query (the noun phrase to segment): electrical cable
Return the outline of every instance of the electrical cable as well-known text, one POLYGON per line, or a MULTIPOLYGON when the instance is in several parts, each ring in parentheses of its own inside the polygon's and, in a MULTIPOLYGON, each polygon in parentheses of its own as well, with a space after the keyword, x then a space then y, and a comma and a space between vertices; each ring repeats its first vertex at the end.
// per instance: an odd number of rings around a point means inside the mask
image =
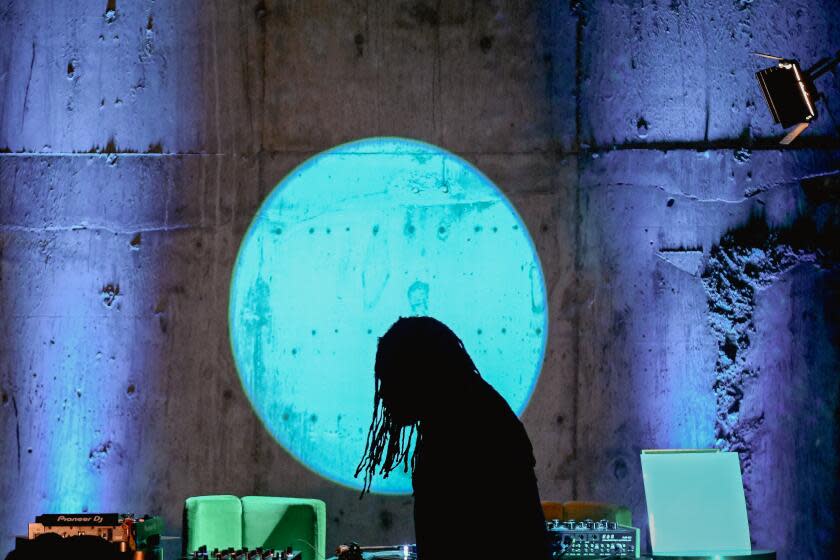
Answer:
POLYGON ((304 539, 300 538, 295 539, 296 543, 298 541, 303 543, 307 545, 308 547, 312 549, 316 556, 316 560, 326 560, 326 558, 324 554, 320 554, 315 546, 310 543, 304 539))

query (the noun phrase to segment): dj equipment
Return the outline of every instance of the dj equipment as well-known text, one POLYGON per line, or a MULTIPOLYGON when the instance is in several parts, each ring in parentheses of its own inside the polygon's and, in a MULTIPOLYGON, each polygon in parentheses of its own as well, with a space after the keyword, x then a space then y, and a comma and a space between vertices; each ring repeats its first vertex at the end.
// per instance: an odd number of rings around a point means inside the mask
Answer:
POLYGON ((189 556, 185 560, 300 560, 302 556, 301 551, 295 551, 290 547, 282 551, 278 551, 270 548, 265 549, 258 547, 252 550, 245 548, 236 550, 232 547, 224 550, 215 549, 209 553, 206 545, 202 545, 189 556))
POLYGON ((594 521, 588 519, 580 522, 573 520, 563 521, 555 519, 547 521, 547 527, 550 538, 552 557, 556 559, 563 558, 640 558, 639 529, 614 523, 606 520, 594 521))
POLYGON ((361 546, 354 542, 349 544, 340 545, 336 551, 337 560, 363 560, 367 559, 388 560, 417 560, 417 548, 415 544, 411 544, 387 546, 361 546))
POLYGON ((153 558, 161 558, 160 537, 163 530, 162 518, 147 516, 137 517, 132 514, 105 513, 107 514, 79 513, 77 514, 43 514, 35 517, 35 522, 28 525, 28 540, 32 541, 45 534, 53 534, 64 538, 82 536, 98 537, 110 543, 115 543, 120 552, 141 552, 140 557, 153 558))

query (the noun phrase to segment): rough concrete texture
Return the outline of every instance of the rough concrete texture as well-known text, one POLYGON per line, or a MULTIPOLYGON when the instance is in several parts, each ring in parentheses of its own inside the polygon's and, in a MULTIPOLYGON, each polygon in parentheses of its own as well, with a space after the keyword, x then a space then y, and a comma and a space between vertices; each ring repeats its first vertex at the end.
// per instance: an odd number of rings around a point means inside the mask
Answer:
MULTIPOLYGON (((836 38, 840 32, 840 3, 836 0, 812 0, 785 2, 742 0, 699 2, 673 0, 581 2, 584 25, 581 42, 581 138, 585 142, 604 147, 616 144, 690 142, 742 143, 779 134, 769 118, 760 89, 752 87, 755 72, 772 64, 750 54, 755 51, 799 59, 804 69, 836 51, 836 38)), ((840 119, 840 100, 833 98, 827 106, 837 118, 827 117, 814 127, 819 134, 836 136, 840 119)), ((837 88, 838 78, 828 77, 827 81, 837 88)))
POLYGON ((647 527, 638 454, 643 447, 718 447, 742 451, 754 541, 789 558, 829 557, 840 545, 835 529, 840 511, 838 416, 838 207, 840 72, 821 78, 820 120, 790 149, 777 149, 782 131, 773 125, 752 73, 765 65, 747 54, 755 50, 799 57, 805 67, 840 50, 837 0, 664 2, 278 2, 14 2, 0 1, 0 405, 0 554, 38 512, 77 507, 162 513, 171 533, 178 534, 184 497, 211 493, 297 495, 324 499, 328 510, 328 548, 348 539, 381 544, 412 540, 411 497, 366 496, 327 482, 296 462, 269 435, 250 408, 232 362, 227 335, 228 283, 239 242, 262 199, 283 176, 313 153, 361 136, 400 135, 433 142, 475 163, 509 196, 531 231, 543 265, 550 302, 550 327, 544 370, 524 418, 535 447, 543 499, 595 499, 628 504, 639 527, 647 527))

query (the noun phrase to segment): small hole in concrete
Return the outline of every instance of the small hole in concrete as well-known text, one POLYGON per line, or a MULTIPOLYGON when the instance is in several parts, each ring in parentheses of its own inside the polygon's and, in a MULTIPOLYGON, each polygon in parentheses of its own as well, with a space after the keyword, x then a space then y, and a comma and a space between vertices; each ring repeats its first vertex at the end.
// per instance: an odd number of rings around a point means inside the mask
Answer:
POLYGON ((267 15, 267 10, 265 2, 262 0, 256 4, 254 11, 255 16, 260 23, 262 23, 267 15))
POLYGON ((101 295, 103 303, 106 307, 111 307, 116 299, 120 294, 120 289, 118 284, 108 284, 103 287, 101 291, 101 295))
POLYGON ((645 137, 649 130, 649 123, 641 116, 637 121, 636 125, 637 129, 637 134, 641 137, 645 137))
POLYGON ((615 461, 613 468, 613 473, 616 480, 622 480, 627 476, 628 472, 628 467, 625 461, 621 457, 615 461))

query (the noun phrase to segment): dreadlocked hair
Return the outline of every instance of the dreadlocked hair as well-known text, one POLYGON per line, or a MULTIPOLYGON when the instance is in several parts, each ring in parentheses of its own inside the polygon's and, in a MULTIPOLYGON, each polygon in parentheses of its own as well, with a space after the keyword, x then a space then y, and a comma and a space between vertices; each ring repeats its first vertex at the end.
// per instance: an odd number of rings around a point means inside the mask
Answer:
POLYGON ((416 317, 403 317, 396 321, 380 339, 376 354, 374 408, 363 455, 355 471, 356 478, 364 471, 364 482, 360 498, 370 490, 372 480, 377 471, 385 478, 402 464, 403 472, 414 471, 423 436, 422 423, 418 420, 406 425, 396 422, 382 398, 383 377, 390 378, 384 382, 392 384, 401 382, 400 377, 413 374, 404 370, 405 362, 411 363, 411 368, 418 368, 427 382, 445 384, 462 379, 480 375, 462 342, 446 324, 431 317, 416 317), (400 370, 395 378, 394 369, 400 370))
POLYGON ((417 451, 421 438, 417 423, 401 426, 393 422, 390 411, 383 405, 380 393, 381 380, 377 377, 375 390, 373 418, 370 425, 362 458, 356 469, 354 478, 364 471, 364 482, 361 493, 360 498, 370 491, 372 480, 380 464, 379 473, 385 478, 402 463, 404 472, 408 472, 410 462, 412 472, 415 466, 417 451), (413 451, 409 456, 415 436, 417 441, 413 451))

